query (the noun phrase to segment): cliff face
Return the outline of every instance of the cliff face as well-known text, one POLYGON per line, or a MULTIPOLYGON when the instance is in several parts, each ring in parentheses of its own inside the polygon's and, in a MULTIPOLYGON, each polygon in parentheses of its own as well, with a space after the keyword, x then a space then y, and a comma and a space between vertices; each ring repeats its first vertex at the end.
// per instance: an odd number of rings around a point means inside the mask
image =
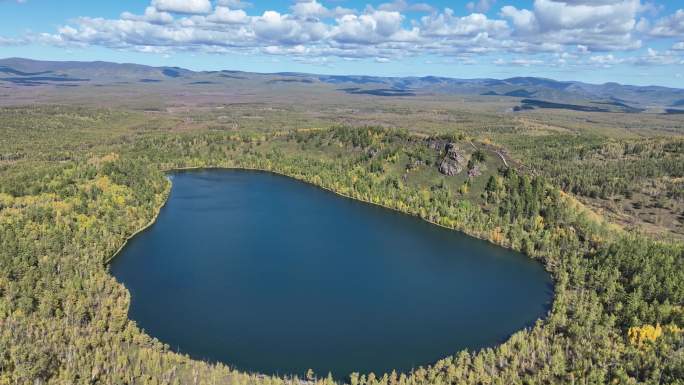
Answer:
POLYGON ((462 172, 465 167, 467 163, 466 157, 464 152, 460 149, 453 143, 447 143, 445 146, 445 155, 439 166, 439 171, 443 174, 449 176, 453 176, 458 174, 462 172))

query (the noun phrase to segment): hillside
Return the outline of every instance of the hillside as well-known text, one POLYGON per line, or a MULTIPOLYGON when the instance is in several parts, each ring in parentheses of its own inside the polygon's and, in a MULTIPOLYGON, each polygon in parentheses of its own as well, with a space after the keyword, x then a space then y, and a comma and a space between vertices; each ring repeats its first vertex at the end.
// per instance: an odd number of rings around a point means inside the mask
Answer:
MULTIPOLYGON (((177 384, 339 385, 324 373, 307 375, 307 380, 245 372, 223 363, 208 363, 177 353, 177 347, 165 345, 128 318, 131 293, 110 275, 107 263, 128 237, 151 223, 168 196, 169 184, 165 170, 196 167, 248 168, 272 171, 302 180, 348 197, 387 207, 524 253, 542 263, 554 278, 554 301, 546 316, 494 347, 473 351, 462 351, 406 372, 352 373, 342 381, 350 385, 521 384, 615 383, 636 384, 679 383, 683 367, 684 287, 684 251, 680 242, 663 242, 613 225, 557 186, 565 184, 578 196, 596 194, 596 199, 641 196, 642 188, 681 210, 682 140, 674 137, 629 138, 629 132, 619 139, 603 136, 597 127, 574 133, 510 126, 485 114, 475 114, 471 123, 452 111, 452 122, 442 122, 442 133, 425 134, 400 128, 354 127, 324 123, 312 114, 281 106, 252 104, 203 107, 173 112, 148 112, 76 106, 29 106, 0 108, 3 135, 0 145, 0 383, 33 384, 177 384), (653 181, 671 181, 654 191, 653 181), (615 181, 604 192, 605 180, 615 181), (506 149, 491 142, 507 142, 506 149)), ((410 114, 394 105, 393 120, 399 127, 410 114)), ((251 311, 228 302, 229 311, 251 311)))
POLYGON ((0 87, 10 88, 23 87, 95 87, 148 86, 153 85, 177 87, 213 88, 250 86, 254 87, 297 86, 355 95, 369 95, 387 97, 426 96, 463 96, 476 99, 484 103, 506 101, 516 103, 519 98, 537 100, 536 105, 523 104, 523 108, 549 108, 542 102, 555 102, 553 108, 594 110, 600 112, 642 112, 677 113, 684 102, 684 90, 657 86, 633 86, 614 83, 590 84, 577 81, 558 81, 550 79, 531 77, 517 77, 506 79, 458 79, 432 76, 418 77, 395 77, 324 75, 297 73, 275 73, 267 74, 232 71, 206 71, 198 72, 176 67, 154 67, 135 64, 122 64, 103 62, 57 62, 10 58, 0 60, 0 87))

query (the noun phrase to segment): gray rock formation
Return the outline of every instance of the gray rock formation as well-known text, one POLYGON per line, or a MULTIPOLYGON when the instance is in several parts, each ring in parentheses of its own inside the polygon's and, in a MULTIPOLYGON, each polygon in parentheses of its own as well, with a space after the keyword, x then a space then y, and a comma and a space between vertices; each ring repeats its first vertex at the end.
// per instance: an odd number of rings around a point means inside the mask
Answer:
POLYGON ((468 176, 471 178, 477 177, 481 175, 482 173, 480 165, 475 165, 473 168, 468 171, 468 176))
POLYGON ((446 152, 444 157, 439 166, 439 172, 445 175, 449 176, 453 176, 458 174, 463 171, 464 167, 467 163, 465 153, 461 150, 453 143, 447 143, 444 148, 446 152))
POLYGON ((439 168, 439 172, 445 175, 449 176, 453 176, 459 174, 463 169, 459 164, 454 162, 454 161, 445 158, 440 164, 439 168))

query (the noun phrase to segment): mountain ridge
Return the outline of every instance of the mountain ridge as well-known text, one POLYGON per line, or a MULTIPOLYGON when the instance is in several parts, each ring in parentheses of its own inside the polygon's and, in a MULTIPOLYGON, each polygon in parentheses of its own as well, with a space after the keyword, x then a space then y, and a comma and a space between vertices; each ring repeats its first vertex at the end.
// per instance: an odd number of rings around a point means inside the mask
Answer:
POLYGON ((389 97, 432 95, 465 95, 486 98, 533 98, 547 101, 579 104, 588 103, 611 104, 633 110, 635 106, 643 109, 655 107, 662 108, 681 106, 684 95, 684 89, 652 85, 648 86, 625 85, 613 82, 595 84, 578 81, 561 81, 544 77, 520 76, 502 79, 488 78, 463 79, 431 75, 398 77, 366 75, 333 75, 293 72, 264 73, 228 70, 212 71, 197 71, 175 66, 151 66, 133 63, 118 63, 103 61, 45 61, 14 57, 0 59, 0 85, 13 87, 62 86, 69 85, 73 87, 83 86, 92 83, 101 86, 110 84, 184 82, 196 85, 219 85, 237 81, 261 81, 270 84, 325 84, 335 86, 353 85, 363 88, 350 91, 352 87, 338 87, 338 92, 389 97), (223 76, 230 73, 239 76, 223 76))

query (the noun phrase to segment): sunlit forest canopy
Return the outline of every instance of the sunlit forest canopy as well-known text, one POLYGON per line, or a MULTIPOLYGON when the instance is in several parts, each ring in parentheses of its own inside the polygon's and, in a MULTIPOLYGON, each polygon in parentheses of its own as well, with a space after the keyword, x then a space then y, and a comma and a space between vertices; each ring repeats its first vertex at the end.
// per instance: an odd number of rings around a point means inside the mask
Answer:
MULTIPOLYGON (((684 251, 677 228, 665 221, 652 224, 669 231, 653 233, 638 225, 638 211, 632 224, 614 220, 609 210, 616 196, 652 207, 652 198, 667 202, 657 216, 681 215, 682 201, 672 184, 680 183, 681 137, 662 133, 656 123, 638 134, 611 124, 612 116, 591 115, 606 122, 598 127, 577 122, 584 112, 560 113, 550 118, 535 113, 511 117, 482 113, 482 120, 476 114, 447 109, 416 127, 403 111, 411 107, 380 103, 359 112, 357 124, 321 124, 322 117, 335 112, 323 110, 316 116, 294 107, 281 115, 261 105, 209 106, 198 109, 151 111, 83 106, 50 105, 1 108, 2 136, 0 143, 0 316, 0 378, 7 383, 289 383, 289 379, 235 371, 228 363, 208 363, 184 357, 142 331, 126 317, 131 295, 108 273, 107 262, 130 235, 148 224, 166 199, 170 187, 166 171, 189 167, 249 168, 277 172, 357 199, 392 208, 523 253, 543 263, 555 279, 555 298, 549 314, 530 328, 517 332, 501 345, 478 351, 464 351, 406 373, 352 373, 345 381, 351 384, 468 383, 675 383, 682 378, 684 251), (396 127, 365 124, 370 114, 381 114, 396 127), (590 167, 603 156, 607 162, 629 162, 635 167, 590 167), (602 180, 615 180, 614 186, 604 191, 602 180), (561 161, 573 166, 559 172, 561 161)), ((308 373, 311 381, 331 382, 326 373, 308 373)), ((413 107, 419 116, 424 107, 413 107)))

